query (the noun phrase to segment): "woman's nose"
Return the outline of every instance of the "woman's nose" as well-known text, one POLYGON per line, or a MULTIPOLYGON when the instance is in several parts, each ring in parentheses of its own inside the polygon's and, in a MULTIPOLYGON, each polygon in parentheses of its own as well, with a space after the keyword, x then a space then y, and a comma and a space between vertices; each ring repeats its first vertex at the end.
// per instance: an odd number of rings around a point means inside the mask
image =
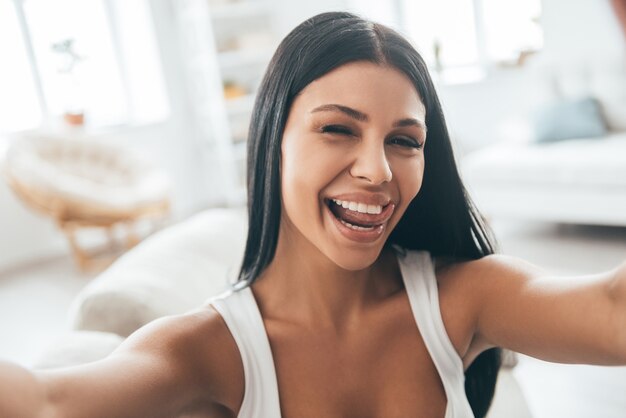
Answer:
POLYGON ((391 167, 387 158, 383 144, 369 144, 362 143, 359 149, 353 164, 350 169, 350 173, 353 177, 365 179, 372 184, 377 185, 391 181, 392 177, 391 167))

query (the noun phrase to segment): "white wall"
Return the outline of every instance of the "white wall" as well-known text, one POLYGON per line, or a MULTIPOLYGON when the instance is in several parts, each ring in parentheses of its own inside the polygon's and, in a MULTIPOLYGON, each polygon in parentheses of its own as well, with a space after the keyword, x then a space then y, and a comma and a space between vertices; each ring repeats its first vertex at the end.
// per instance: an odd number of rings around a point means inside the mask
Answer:
POLYGON ((613 55, 624 56, 626 48, 623 34, 609 0, 542 0, 542 23, 544 27, 545 45, 544 49, 547 54, 565 59, 572 57, 580 57, 587 54, 591 56, 598 55, 613 55))
POLYGON ((507 135, 516 136, 512 140, 524 139, 529 133, 524 123, 524 117, 532 111, 536 94, 531 74, 518 70, 509 70, 504 72, 494 74, 479 82, 447 85, 439 85, 437 89, 447 121, 451 138, 459 156, 501 140, 503 136, 503 131, 508 131, 507 135))
POLYGON ((331 11, 345 10, 347 0, 323 0, 311 1, 277 0, 271 0, 275 5, 274 9, 276 16, 275 22, 278 24, 277 33, 283 37, 294 28, 305 20, 319 13, 331 11))

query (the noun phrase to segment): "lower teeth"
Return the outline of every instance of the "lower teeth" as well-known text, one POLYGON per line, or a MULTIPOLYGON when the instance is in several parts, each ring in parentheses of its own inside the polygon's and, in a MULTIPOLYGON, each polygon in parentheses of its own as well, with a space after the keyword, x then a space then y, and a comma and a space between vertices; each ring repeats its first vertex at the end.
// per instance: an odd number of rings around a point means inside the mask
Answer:
POLYGON ((345 221, 340 219, 340 222, 346 226, 352 229, 359 231, 370 231, 374 229, 374 226, 368 227, 363 227, 354 225, 349 223, 345 221))

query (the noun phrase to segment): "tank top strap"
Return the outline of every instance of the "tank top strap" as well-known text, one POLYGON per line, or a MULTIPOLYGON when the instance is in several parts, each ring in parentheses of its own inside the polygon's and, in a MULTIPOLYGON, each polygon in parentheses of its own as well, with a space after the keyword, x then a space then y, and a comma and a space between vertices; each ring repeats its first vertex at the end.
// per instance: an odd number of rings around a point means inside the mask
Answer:
POLYGON ((407 250, 394 246, 397 254, 402 276, 414 317, 423 340, 434 364, 440 376, 447 398, 446 418, 456 417, 474 417, 465 393, 465 378, 462 360, 453 345, 445 328, 440 309, 438 288, 433 261, 428 251, 419 251, 407 250))
POLYGON ((238 418, 281 418, 278 387, 274 363, 270 345, 260 312, 251 288, 247 286, 239 290, 231 290, 213 298, 208 301, 220 314, 224 320, 235 341, 240 353, 243 365, 245 386, 243 399, 238 418))

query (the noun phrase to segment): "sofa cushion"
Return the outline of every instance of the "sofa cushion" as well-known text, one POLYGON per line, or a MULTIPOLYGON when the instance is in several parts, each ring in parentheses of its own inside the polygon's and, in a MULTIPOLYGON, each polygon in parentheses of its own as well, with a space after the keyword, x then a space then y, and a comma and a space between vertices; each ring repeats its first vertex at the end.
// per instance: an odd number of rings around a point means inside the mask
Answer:
POLYGON ((6 156, 6 173, 23 188, 35 191, 42 196, 52 196, 74 206, 89 206, 91 216, 102 214, 106 217, 112 213, 119 214, 134 213, 138 208, 149 207, 170 199, 171 181, 167 175, 153 166, 142 157, 128 149, 104 141, 91 138, 87 140, 78 136, 74 138, 48 134, 23 134, 13 142, 6 156))
POLYGON ((535 115, 534 120, 536 141, 540 143, 549 142, 554 142, 568 139, 585 138, 595 138, 604 136, 607 132, 607 128, 603 119, 598 101, 592 97, 585 97, 578 99, 571 99, 561 100, 557 102, 543 107, 535 115))
POLYGON ((246 236, 246 222, 245 209, 213 209, 207 210, 150 237, 126 254, 82 290, 75 299, 70 309, 70 322, 74 329, 106 331, 127 336, 143 325, 161 316, 182 313, 201 305, 208 298, 222 292, 236 275, 243 253, 246 236))
POLYGON ((541 97, 537 99, 537 104, 546 104, 556 99, 568 100, 588 96, 596 98, 600 102, 603 118, 610 131, 626 131, 626 59, 622 56, 595 56, 581 55, 578 59, 554 60, 540 54, 531 63, 531 71, 536 75, 541 97))
POLYGON ((613 225, 626 226, 626 132, 608 135, 601 139, 585 139, 567 140, 545 144, 502 144, 485 148, 465 156, 461 162, 464 183, 481 212, 492 219, 503 218, 602 225, 613 225))
POLYGON ((509 186, 518 184, 550 186, 590 187, 626 191, 626 132, 607 135, 601 139, 582 139, 563 141, 547 144, 504 144, 488 147, 468 155, 461 161, 461 169, 469 185, 499 184, 509 186))

